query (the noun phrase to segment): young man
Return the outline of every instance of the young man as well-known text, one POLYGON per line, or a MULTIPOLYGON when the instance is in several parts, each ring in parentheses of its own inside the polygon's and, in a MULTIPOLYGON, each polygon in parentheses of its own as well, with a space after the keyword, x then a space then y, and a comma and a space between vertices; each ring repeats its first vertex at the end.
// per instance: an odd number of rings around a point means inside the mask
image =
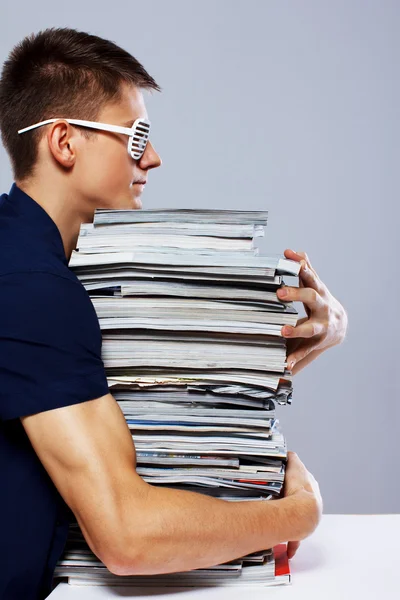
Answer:
MULTIPOLYGON (((137 475, 134 444, 120 408, 109 391, 101 357, 101 334, 95 311, 86 290, 67 265, 83 222, 91 222, 96 207, 126 209, 141 208, 140 196, 151 169, 161 166, 161 160, 149 140, 133 158, 126 134, 102 129, 103 124, 128 128, 138 119, 148 119, 141 89, 161 89, 136 59, 110 41, 68 28, 52 28, 26 38, 14 48, 4 65, 0 85, 0 124, 3 143, 10 157, 15 180, 8 195, 0 196, 0 459, 2 532, 0 538, 0 597, 4 600, 38 600, 51 592, 53 570, 65 546, 69 517, 74 514, 91 549, 113 573, 124 575, 162 573, 208 567, 291 539, 289 554, 293 555, 300 541, 314 530, 321 516, 322 503, 317 482, 294 453, 289 454, 284 498, 273 502, 229 502, 190 492, 150 486, 137 475), (97 129, 70 122, 75 119, 90 121, 97 129)), ((301 321, 292 351, 300 366, 342 339, 344 329, 341 308, 316 275, 304 253, 287 252, 287 256, 308 265, 301 289, 287 288, 292 298, 308 303, 308 318, 301 321), (303 349, 300 338, 309 338, 303 349)))

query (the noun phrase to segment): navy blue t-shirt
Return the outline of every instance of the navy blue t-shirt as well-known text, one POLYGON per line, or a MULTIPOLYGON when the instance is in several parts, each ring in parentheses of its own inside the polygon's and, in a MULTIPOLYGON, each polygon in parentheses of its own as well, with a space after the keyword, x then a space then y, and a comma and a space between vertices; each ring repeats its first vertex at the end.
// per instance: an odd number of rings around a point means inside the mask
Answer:
POLYGON ((42 600, 52 591, 54 568, 65 546, 69 522, 73 516, 36 454, 22 425, 20 417, 98 398, 109 393, 101 352, 102 339, 98 319, 88 293, 68 265, 59 229, 46 211, 14 183, 9 194, 0 195, 0 485, 0 599, 5 600, 42 600))

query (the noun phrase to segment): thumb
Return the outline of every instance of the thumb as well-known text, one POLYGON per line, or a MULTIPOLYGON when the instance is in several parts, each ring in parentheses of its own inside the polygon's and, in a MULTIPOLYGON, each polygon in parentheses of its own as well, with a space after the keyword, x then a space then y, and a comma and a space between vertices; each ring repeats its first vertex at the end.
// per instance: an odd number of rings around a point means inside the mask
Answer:
POLYGON ((298 549, 300 545, 300 541, 289 541, 287 547, 287 553, 288 559, 289 559, 293 558, 298 549))

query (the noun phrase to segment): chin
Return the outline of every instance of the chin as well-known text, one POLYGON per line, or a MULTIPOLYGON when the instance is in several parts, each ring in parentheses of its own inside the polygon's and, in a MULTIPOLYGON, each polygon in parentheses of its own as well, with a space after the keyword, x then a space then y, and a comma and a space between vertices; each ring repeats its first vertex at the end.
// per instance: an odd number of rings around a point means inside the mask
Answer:
POLYGON ((115 199, 111 208, 118 210, 138 209, 142 208, 142 202, 139 194, 133 194, 131 189, 130 193, 126 194, 118 199, 115 199))
POLYGON ((137 209, 141 209, 142 207, 142 202, 140 197, 138 196, 134 196, 133 201, 131 199, 131 204, 130 208, 137 209))

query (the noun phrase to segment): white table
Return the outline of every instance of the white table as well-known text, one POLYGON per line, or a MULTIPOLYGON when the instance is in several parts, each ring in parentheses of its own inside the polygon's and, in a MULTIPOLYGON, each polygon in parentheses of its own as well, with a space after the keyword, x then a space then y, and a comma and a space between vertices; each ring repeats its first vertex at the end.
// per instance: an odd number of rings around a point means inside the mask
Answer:
POLYGON ((312 536, 303 541, 295 557, 290 561, 292 576, 292 585, 250 590, 243 588, 168 590, 139 590, 134 588, 101 586, 73 586, 63 583, 59 584, 49 596, 50 600, 99 600, 107 598, 130 598, 143 599, 153 597, 158 600, 242 600, 247 596, 254 600, 276 599, 303 600, 400 600, 400 583, 397 578, 397 571, 400 567, 400 514, 398 515, 324 515, 319 526, 312 536))

